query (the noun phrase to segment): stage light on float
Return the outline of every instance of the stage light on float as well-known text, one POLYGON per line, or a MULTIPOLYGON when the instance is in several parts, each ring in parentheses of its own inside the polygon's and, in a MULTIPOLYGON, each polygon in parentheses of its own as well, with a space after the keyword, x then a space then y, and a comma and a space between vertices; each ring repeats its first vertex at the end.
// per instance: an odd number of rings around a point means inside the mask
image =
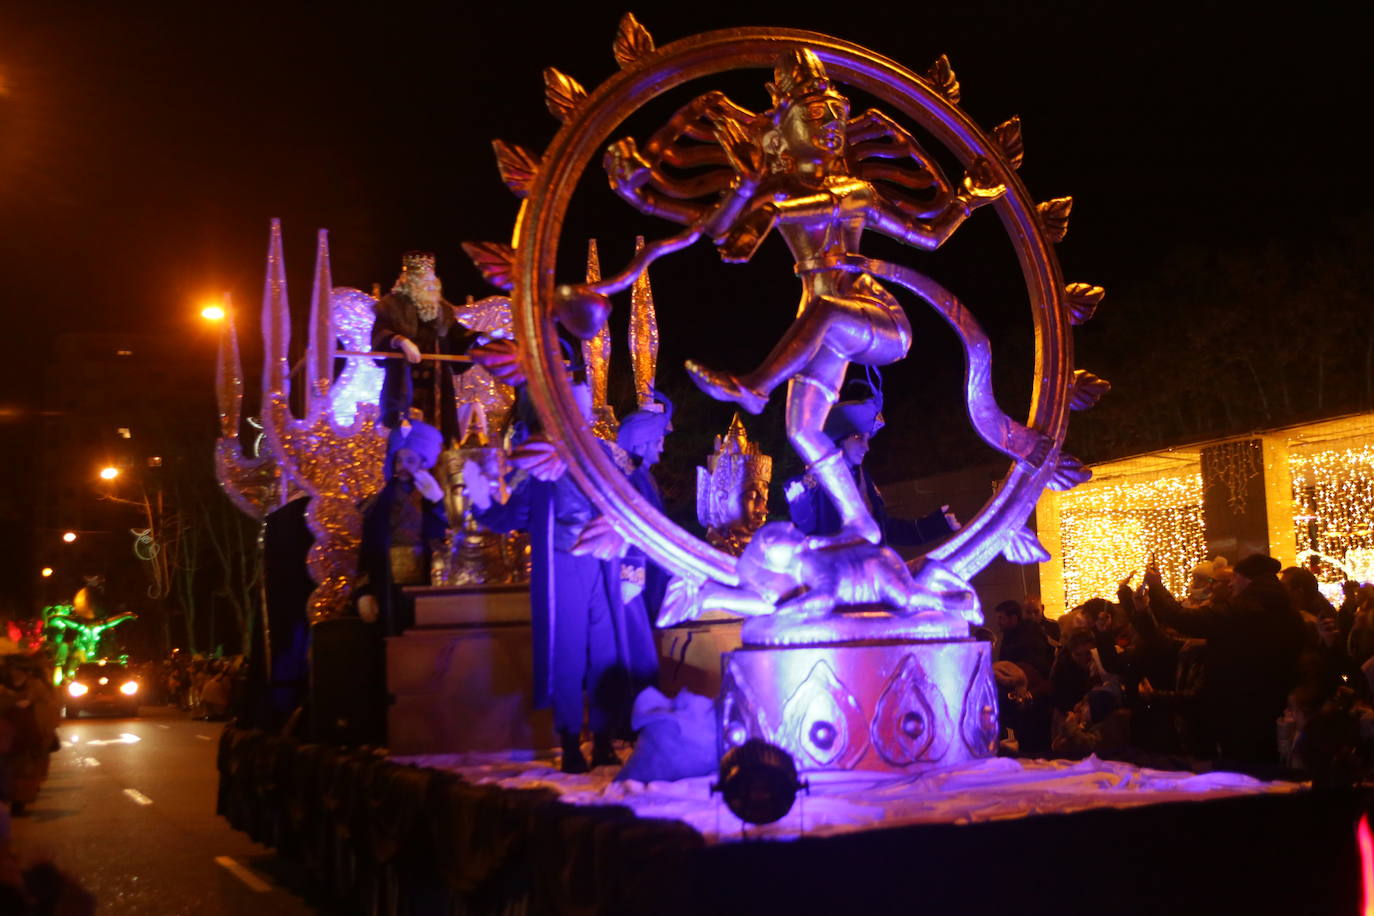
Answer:
POLYGON ((800 780, 792 757, 783 749, 758 739, 751 739, 725 753, 720 762, 719 781, 710 786, 712 794, 719 792, 732 813, 746 823, 761 825, 775 822, 786 816, 793 806, 798 790, 809 789, 809 784, 800 780))
POLYGON ((121 693, 127 696, 133 696, 138 693, 139 686, 136 681, 128 681, 121 685, 120 690, 121 693))
POLYGON ((88 688, 83 684, 77 681, 74 681, 68 684, 67 691, 71 697, 76 698, 83 696, 88 692, 88 688))

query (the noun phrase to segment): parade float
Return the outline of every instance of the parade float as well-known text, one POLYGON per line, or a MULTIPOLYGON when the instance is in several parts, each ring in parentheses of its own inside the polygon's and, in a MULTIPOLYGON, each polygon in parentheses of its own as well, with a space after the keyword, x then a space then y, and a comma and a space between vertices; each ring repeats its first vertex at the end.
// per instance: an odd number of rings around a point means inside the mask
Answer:
POLYGON ((998 759, 997 693, 988 644, 968 635, 983 615, 970 580, 995 557, 1032 564, 1049 558, 1027 522, 1043 489, 1069 490, 1090 475, 1062 446, 1071 411, 1090 408, 1110 386, 1073 364, 1071 328, 1092 318, 1103 289, 1062 279, 1053 248, 1066 233, 1070 198, 1036 202, 1016 174, 1023 154, 1019 119, 985 131, 960 108, 959 84, 946 58, 921 73, 835 37, 784 29, 709 31, 661 47, 627 14, 613 45, 619 72, 591 91, 557 70, 545 71, 546 104, 563 126, 542 154, 496 142, 501 175, 523 202, 512 241, 464 246, 487 280, 509 295, 458 314, 480 338, 470 356, 486 374, 448 466, 450 533, 424 584, 405 589, 416 601, 413 625, 385 640, 391 747, 340 747, 330 724, 351 714, 328 690, 330 628, 367 626, 349 610, 363 528, 361 503, 381 489, 388 434, 376 404, 341 384, 378 352, 340 339, 336 308, 346 301, 365 318, 366 294, 333 288, 322 236, 312 300, 303 413, 293 412, 286 353, 290 325, 278 230, 273 230, 263 316, 262 448, 246 454, 239 441, 243 376, 231 330, 221 364, 221 481, 242 509, 266 520, 300 491, 312 588, 296 615, 310 622, 313 733, 231 727, 221 743, 220 812, 257 839, 303 859, 336 899, 380 912, 853 912, 887 909, 975 912, 1011 904, 983 885, 992 862, 1009 886, 1034 887, 1066 861, 1090 861, 1111 836, 1125 860, 1084 876, 1056 910, 1098 903, 1125 882, 1156 909, 1204 909, 1262 899, 1244 887, 1254 868, 1279 868, 1303 837, 1354 882, 1348 805, 1309 799, 1300 786, 1228 773, 1172 773, 1089 759, 1079 763, 998 759), (696 683, 719 691, 704 709, 683 703, 672 714, 707 717, 721 764, 718 773, 671 780, 615 780, 616 767, 559 772, 549 730, 526 686, 540 656, 520 547, 474 527, 463 477, 474 469, 503 482, 521 462, 498 418, 512 401, 504 383, 524 385, 544 438, 527 473, 556 464, 601 516, 581 531, 574 552, 613 561, 637 550, 672 577, 657 622, 664 657, 681 663, 680 627, 711 634, 696 683), (612 299, 633 288, 630 324, 640 410, 651 400, 654 343, 676 302, 660 288, 656 313, 643 307, 649 266, 693 246, 714 246, 725 265, 747 262, 775 229, 791 249, 803 295, 797 319, 754 371, 740 376, 691 360, 686 373, 703 395, 757 415, 772 397, 784 399, 787 442, 840 517, 838 530, 807 535, 790 522, 749 523, 744 494, 771 475, 737 420, 699 475, 698 516, 709 537, 679 527, 635 488, 607 442, 616 423, 602 383, 612 299), (986 506, 909 564, 887 545, 872 510, 822 431, 851 366, 879 368, 904 358, 912 328, 893 292, 943 318, 964 351, 964 399, 972 430, 1009 463, 986 506), (1035 333, 1030 412, 1022 422, 1007 415, 992 394, 992 346, 971 304, 910 265, 859 253, 865 228, 933 258, 968 220, 997 221, 1016 256, 1035 333), (671 225, 614 271, 559 276, 565 226, 574 188, 596 162, 625 205, 671 225), (644 142, 622 135, 624 121, 667 92, 691 82, 705 87, 644 142), (772 107, 750 112, 710 85, 714 78, 743 70, 765 82, 772 107), (583 349, 594 409, 579 403, 568 372, 570 340, 583 349), (951 181, 924 143, 965 169, 951 181), (851 113, 851 89, 882 106, 851 113))

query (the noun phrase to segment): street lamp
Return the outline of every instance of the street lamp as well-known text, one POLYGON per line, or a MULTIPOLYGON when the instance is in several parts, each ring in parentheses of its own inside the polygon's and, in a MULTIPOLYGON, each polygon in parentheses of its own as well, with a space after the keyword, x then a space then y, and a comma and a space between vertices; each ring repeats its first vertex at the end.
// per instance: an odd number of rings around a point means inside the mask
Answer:
POLYGON ((78 537, 77 533, 74 531, 66 531, 62 536, 62 540, 66 543, 70 544, 76 541, 78 537))
POLYGON ((45 567, 41 569, 40 575, 44 578, 50 578, 54 573, 53 568, 49 567, 45 567))
POLYGON ((119 469, 113 466, 106 466, 100 470, 99 474, 100 478, 107 481, 115 479, 120 473, 119 469))
POLYGON ((200 310, 200 316, 207 321, 216 322, 223 320, 226 315, 225 309, 220 304, 207 304, 200 310))

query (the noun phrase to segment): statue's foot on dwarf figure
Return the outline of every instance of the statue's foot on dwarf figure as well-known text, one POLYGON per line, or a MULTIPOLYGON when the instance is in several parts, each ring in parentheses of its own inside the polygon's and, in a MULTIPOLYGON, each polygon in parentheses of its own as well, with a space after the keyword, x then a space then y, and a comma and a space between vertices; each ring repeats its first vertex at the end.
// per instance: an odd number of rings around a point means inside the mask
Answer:
POLYGON ((689 375, 698 388, 716 400, 736 403, 750 414, 756 415, 762 412, 768 401, 768 395, 754 390, 744 385, 738 377, 732 374, 710 369, 692 360, 686 360, 685 367, 689 375))

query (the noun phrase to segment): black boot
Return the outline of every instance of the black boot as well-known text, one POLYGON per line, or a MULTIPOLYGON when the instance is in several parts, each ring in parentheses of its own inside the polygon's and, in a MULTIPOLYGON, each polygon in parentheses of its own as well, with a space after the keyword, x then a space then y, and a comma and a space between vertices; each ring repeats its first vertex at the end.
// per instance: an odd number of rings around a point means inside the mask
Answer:
POLYGON ((561 732, 562 754, 561 771, 568 774, 582 774, 589 772, 589 767, 580 747, 580 735, 575 733, 561 732))
POLYGON ((622 763, 615 751, 610 735, 606 733, 596 733, 594 737, 591 767, 608 766, 618 766, 622 763))

